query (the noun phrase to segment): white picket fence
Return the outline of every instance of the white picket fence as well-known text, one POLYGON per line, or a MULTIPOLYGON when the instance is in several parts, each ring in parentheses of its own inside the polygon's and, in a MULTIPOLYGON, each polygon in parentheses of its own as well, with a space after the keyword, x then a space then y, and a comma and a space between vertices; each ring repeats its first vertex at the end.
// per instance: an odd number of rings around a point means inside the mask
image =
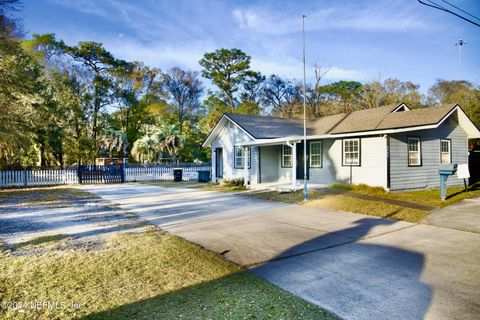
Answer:
POLYGON ((39 170, 17 171, 0 171, 0 188, 19 188, 24 187, 47 186, 55 185, 74 184, 78 183, 77 170, 71 169, 60 170, 39 170))
MULTIPOLYGON (((157 166, 153 167, 126 167, 126 182, 146 182, 165 181, 169 181, 173 180, 173 167, 168 167, 157 166)), ((198 171, 210 171, 212 167, 208 166, 194 166, 190 167, 182 167, 182 180, 184 181, 197 180, 198 176, 198 171)))
MULTIPOLYGON (((78 184, 78 172, 74 169, 56 169, 54 170, 37 170, 15 171, 0 171, 0 189, 11 188, 23 188, 41 186, 63 185, 72 184, 78 184)), ((125 170, 125 178, 126 182, 144 182, 169 181, 173 181, 173 167, 161 166, 155 166, 151 167, 127 167, 125 170)), ((198 171, 211 171, 211 166, 190 166, 188 167, 182 167, 182 179, 185 181, 197 180, 198 176, 198 171)))

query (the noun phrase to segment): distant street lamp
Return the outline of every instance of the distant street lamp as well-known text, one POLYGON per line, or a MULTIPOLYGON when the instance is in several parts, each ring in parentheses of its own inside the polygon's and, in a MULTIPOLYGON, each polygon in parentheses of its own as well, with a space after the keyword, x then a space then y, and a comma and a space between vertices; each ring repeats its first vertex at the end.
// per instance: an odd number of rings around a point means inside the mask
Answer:
POLYGON ((459 39, 457 43, 454 45, 459 47, 459 52, 458 69, 458 80, 461 81, 461 70, 462 56, 461 58, 462 52, 462 47, 467 44, 463 39, 459 39))

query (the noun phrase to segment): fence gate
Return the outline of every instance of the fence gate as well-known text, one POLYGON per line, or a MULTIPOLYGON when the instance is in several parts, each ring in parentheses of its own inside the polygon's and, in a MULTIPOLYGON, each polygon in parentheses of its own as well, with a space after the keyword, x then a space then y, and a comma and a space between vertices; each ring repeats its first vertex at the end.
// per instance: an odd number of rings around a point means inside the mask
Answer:
POLYGON ((80 165, 78 168, 78 178, 80 184, 94 184, 105 183, 103 184, 120 183, 125 182, 125 178, 124 169, 123 165, 80 165))

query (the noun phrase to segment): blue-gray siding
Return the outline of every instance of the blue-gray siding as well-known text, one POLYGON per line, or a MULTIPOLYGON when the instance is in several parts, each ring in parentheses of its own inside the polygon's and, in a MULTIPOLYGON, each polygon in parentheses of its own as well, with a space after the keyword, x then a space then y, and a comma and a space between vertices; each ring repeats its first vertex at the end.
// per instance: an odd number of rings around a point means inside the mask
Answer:
MULTIPOLYGON (((440 139, 451 139, 452 163, 463 164, 468 163, 468 142, 467 135, 463 129, 459 126, 455 116, 452 116, 436 129, 417 131, 391 135, 390 142, 390 190, 396 190, 407 189, 434 188, 439 187, 439 178, 438 171, 440 164, 440 139), (422 166, 416 167, 408 167, 408 160, 407 141, 408 137, 419 137, 421 140, 421 148, 422 166)), ((451 186, 463 184, 463 180, 459 180, 455 175, 448 178, 447 185, 451 186)))

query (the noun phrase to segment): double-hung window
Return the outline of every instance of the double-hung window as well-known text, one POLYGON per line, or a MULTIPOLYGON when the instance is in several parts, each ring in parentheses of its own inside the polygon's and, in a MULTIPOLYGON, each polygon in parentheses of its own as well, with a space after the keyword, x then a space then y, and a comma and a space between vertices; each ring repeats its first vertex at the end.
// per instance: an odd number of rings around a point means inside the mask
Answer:
POLYGON ((413 138, 411 137, 407 139, 408 141, 408 165, 411 166, 421 166, 421 145, 420 138, 413 138))
POLYGON ((292 147, 291 147, 287 145, 282 145, 282 167, 292 167, 292 147))
POLYGON ((310 142, 310 167, 313 168, 321 168, 322 166, 322 141, 313 141, 315 142, 310 142))
POLYGON ((354 139, 346 139, 342 140, 343 163, 341 164, 344 166, 360 166, 360 141, 359 137, 354 139))
POLYGON ((440 141, 441 155, 441 164, 450 164, 451 162, 451 141, 449 140, 442 140, 440 141))
MULTIPOLYGON (((235 156, 234 161, 234 167, 237 169, 243 169, 244 167, 244 159, 245 155, 244 148, 240 147, 235 147, 234 156, 235 156)), ((250 168, 250 147, 248 147, 246 152, 248 168, 250 168)))

